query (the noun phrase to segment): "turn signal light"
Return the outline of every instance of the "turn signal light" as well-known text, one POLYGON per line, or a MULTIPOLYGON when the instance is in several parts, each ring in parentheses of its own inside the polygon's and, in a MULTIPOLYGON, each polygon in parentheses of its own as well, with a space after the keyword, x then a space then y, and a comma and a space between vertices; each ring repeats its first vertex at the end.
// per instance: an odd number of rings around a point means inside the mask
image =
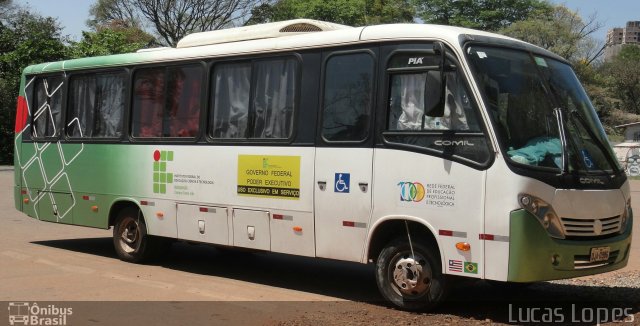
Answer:
POLYGON ((98 206, 92 206, 91 209, 93 212, 97 212, 98 210, 98 206))
POLYGON ((302 227, 296 226, 292 228, 294 229, 293 230, 296 232, 302 232, 303 228, 302 230, 302 227))
POLYGON ((469 243, 465 242, 458 242, 457 244, 456 242, 456 247, 458 250, 465 251, 470 251, 471 246, 470 245, 469 243))
POLYGON ((23 199, 23 203, 26 204, 30 203, 29 202, 29 200, 30 199, 27 198, 23 199))
POLYGON ((164 217, 164 213, 162 212, 157 212, 156 215, 158 218, 162 218, 164 217))

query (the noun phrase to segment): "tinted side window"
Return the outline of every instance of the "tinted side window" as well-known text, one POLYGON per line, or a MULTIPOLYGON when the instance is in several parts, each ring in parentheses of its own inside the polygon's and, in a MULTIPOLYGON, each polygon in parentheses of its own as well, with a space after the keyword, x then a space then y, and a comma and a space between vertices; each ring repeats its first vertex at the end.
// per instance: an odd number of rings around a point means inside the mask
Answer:
POLYGON ((137 137, 194 137, 198 134, 199 126, 203 72, 200 64, 174 67, 162 68, 148 68, 138 70, 134 77, 134 94, 132 128, 132 136, 137 137))
POLYGON ((439 104, 440 98, 439 88, 435 86, 437 71, 424 71, 426 72, 394 74, 390 76, 390 90, 388 122, 388 130, 446 130, 469 131, 480 131, 475 113, 472 108, 464 82, 458 72, 446 72, 444 78, 446 85, 445 89, 444 116, 440 117, 431 117, 427 115, 429 110, 439 104))
POLYGON ((214 96, 212 130, 212 136, 215 138, 245 138, 246 134, 249 110, 251 74, 251 63, 234 63, 232 64, 221 64, 216 66, 214 74, 214 90, 211 95, 214 96))
POLYGON ((234 63, 226 63, 215 65, 213 76, 214 84, 212 94, 213 110, 210 135, 215 138, 228 139, 288 139, 291 135, 294 120, 296 85, 297 61, 290 58, 234 63))
POLYGON ((167 92, 168 100, 168 111, 165 115, 166 122, 165 125, 168 125, 168 130, 164 133, 171 137, 194 137, 198 134, 201 108, 201 99, 203 72, 200 66, 188 66, 184 67, 172 67, 168 69, 168 88, 167 92))
POLYGON ((372 101, 374 60, 371 55, 364 53, 331 56, 326 63, 323 102, 323 122, 322 137, 328 141, 361 141, 367 138, 370 128, 369 124, 372 101))
POLYGON ((35 91, 32 108, 35 112, 33 115, 33 136, 38 138, 45 137, 54 137, 58 135, 61 125, 62 101, 62 90, 63 78, 60 76, 49 76, 35 79, 35 91))
POLYGON ((78 76, 71 79, 71 94, 69 101, 69 110, 67 116, 67 136, 75 138, 117 138, 121 136, 125 93, 125 78, 123 73, 103 73, 105 74, 78 76))
POLYGON ((254 113, 252 138, 288 138, 291 134, 292 127, 295 95, 295 85, 296 61, 292 59, 282 59, 257 62, 255 66, 256 83, 253 94, 253 103, 254 113))
POLYGON ((132 135, 135 137, 162 137, 162 131, 163 110, 165 99, 165 81, 164 68, 152 68, 148 69, 142 69, 136 72, 134 79, 134 98, 133 102, 132 135))

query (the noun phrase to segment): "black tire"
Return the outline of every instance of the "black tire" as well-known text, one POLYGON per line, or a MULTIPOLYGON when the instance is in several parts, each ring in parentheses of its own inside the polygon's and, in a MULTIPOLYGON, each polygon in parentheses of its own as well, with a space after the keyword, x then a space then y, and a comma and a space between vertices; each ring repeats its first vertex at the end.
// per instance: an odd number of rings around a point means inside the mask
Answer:
POLYGON ((405 238, 398 238, 386 245, 379 255, 376 264, 376 282, 380 292, 390 303, 404 310, 427 310, 432 308, 444 299, 446 291, 446 281, 442 272, 441 263, 436 254, 436 249, 422 243, 412 242, 414 257, 408 242, 405 238), (417 261, 419 265, 413 263, 417 261))
POLYGON ((113 241, 116 252, 119 258, 124 261, 135 263, 140 263, 149 262, 158 258, 165 253, 171 247, 171 242, 167 239, 151 236, 147 234, 146 224, 140 210, 133 208, 124 208, 118 215, 113 231, 113 241))

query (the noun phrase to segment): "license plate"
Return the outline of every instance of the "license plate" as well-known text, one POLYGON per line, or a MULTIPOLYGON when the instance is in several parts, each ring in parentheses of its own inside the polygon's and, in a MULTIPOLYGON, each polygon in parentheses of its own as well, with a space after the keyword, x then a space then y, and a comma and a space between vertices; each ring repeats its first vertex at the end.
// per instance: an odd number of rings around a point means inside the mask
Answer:
POLYGON ((607 261, 609 258, 610 251, 610 247, 593 247, 595 248, 591 248, 590 257, 590 262, 594 262, 607 261))

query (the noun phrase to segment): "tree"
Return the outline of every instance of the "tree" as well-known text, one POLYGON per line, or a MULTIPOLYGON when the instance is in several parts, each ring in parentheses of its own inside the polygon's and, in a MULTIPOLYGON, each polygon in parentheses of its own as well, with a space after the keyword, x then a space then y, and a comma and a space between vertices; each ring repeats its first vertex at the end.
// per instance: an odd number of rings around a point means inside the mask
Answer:
POLYGON ((151 31, 159 37, 161 42, 167 45, 175 46, 181 38, 190 33, 220 29, 231 26, 242 21, 256 1, 250 0, 100 0, 92 7, 90 12, 94 17, 89 24, 101 25, 115 21, 130 27, 139 27, 151 31))
POLYGON ((359 26, 386 23, 413 22, 415 11, 409 0, 285 0, 279 0, 272 4, 266 3, 256 7, 252 10, 250 19, 246 24, 256 24, 300 18, 308 18, 354 26, 359 26))
POLYGON ((623 45, 619 54, 609 63, 605 65, 604 70, 608 77, 608 85, 610 90, 620 101, 620 108, 624 111, 637 114, 640 114, 640 46, 632 45, 623 45))
POLYGON ((82 40, 78 42, 71 42, 68 49, 68 57, 75 58, 116 54, 134 52, 155 42, 154 38, 137 27, 117 26, 97 26, 95 31, 82 31, 82 40))
POLYGON ((28 9, 10 5, 10 1, 1 1, 0 6, 0 164, 13 164, 13 147, 15 112, 21 73, 24 68, 31 64, 61 60, 65 55, 65 48, 64 43, 66 39, 61 34, 61 28, 56 20, 50 17, 44 17, 31 13, 28 9))
POLYGON ((438 24, 460 26, 489 31, 497 31, 510 25, 515 22, 527 19, 531 17, 540 17, 547 14, 551 11, 551 7, 545 0, 459 0, 455 1, 447 0, 414 0, 418 14, 424 22, 438 24))
POLYGON ((601 56, 604 50, 604 46, 596 41, 591 35, 602 28, 602 24, 598 22, 595 14, 589 16, 584 21, 577 12, 573 12, 564 5, 560 5, 553 8, 552 14, 545 17, 536 17, 514 23, 502 30, 501 33, 514 37, 539 46, 549 50, 567 59, 577 65, 590 65, 601 56))

